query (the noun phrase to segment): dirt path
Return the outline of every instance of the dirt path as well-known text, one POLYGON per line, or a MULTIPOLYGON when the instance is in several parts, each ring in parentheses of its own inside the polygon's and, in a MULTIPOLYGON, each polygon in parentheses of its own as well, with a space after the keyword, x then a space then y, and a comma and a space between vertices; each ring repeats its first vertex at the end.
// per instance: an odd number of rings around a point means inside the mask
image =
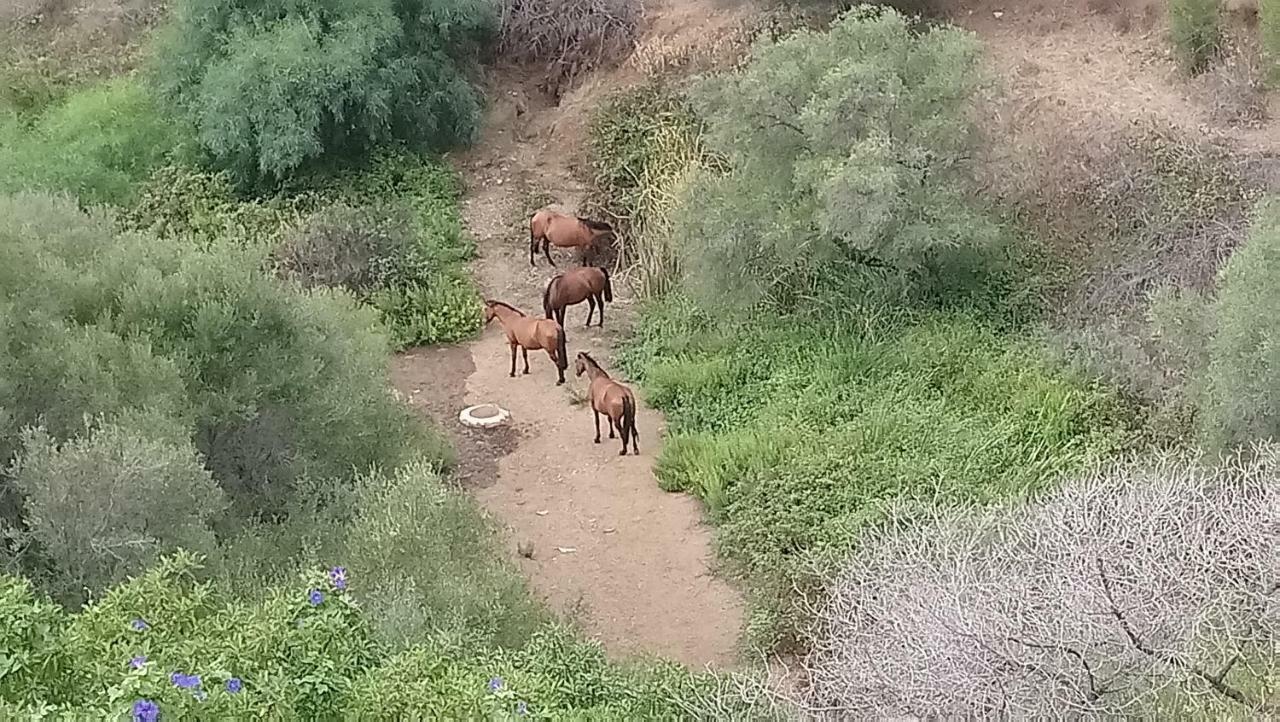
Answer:
MULTIPOLYGON (((641 405, 638 415, 641 456, 619 457, 616 440, 594 445, 592 413, 581 401, 586 382, 571 375, 564 387, 556 387, 554 368, 544 353, 530 353, 531 375, 508 378, 510 354, 497 323, 465 347, 419 349, 396 358, 393 373, 397 388, 451 431, 459 456, 459 477, 482 505, 506 527, 508 552, 517 561, 533 588, 555 611, 571 618, 616 658, 650 653, 695 666, 731 664, 742 621, 741 599, 725 582, 711 574, 712 552, 699 501, 659 490, 651 470, 663 433, 662 415, 641 405), (511 428, 490 432, 466 430, 457 423, 457 412, 467 404, 495 401, 512 412, 511 428), (517 543, 533 542, 532 560, 517 556, 517 543)), ((540 102, 519 90, 497 90, 487 126, 475 150, 456 161, 467 185, 463 216, 480 249, 474 271, 482 292, 532 313, 539 312, 541 292, 552 271, 541 258, 537 270, 528 265, 526 211, 548 198, 573 211, 583 192, 553 141, 557 108, 528 106, 540 102)), ((589 349, 615 377, 619 375, 610 350, 629 319, 627 293, 617 282, 618 303, 609 306, 604 329, 583 329, 586 307, 571 307, 566 321, 570 354, 589 349)), ((574 262, 563 250, 554 256, 561 269, 574 262)))

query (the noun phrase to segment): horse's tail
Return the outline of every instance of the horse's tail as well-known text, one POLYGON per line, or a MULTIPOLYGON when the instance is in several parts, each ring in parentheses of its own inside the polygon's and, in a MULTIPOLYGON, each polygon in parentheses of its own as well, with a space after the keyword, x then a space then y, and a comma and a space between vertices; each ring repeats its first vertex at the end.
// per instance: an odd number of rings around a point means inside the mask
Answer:
POLYGON ((545 317, 549 319, 553 318, 553 310, 551 300, 551 295, 552 289, 561 276, 557 275, 548 281, 542 299, 545 317))
POLYGON ((628 440, 629 435, 633 437, 636 442, 638 442, 638 432, 636 428, 635 418, 636 412, 634 397, 629 393, 623 396, 622 402, 623 410, 622 408, 621 436, 624 442, 628 440))
POLYGON ((562 372, 566 371, 568 367, 566 335, 562 326, 557 325, 557 358, 556 362, 558 370, 562 372))
POLYGON ((603 286, 603 293, 605 301, 612 303, 613 301, 613 293, 610 276, 608 269, 602 266, 600 270, 602 271, 604 279, 603 286))

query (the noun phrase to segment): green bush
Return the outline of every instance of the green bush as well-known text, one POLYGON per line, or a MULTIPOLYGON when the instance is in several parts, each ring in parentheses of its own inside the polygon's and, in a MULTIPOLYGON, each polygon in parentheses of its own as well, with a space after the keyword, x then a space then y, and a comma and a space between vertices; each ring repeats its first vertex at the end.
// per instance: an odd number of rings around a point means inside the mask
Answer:
POLYGON ((674 223, 687 288, 699 299, 722 306, 749 307, 762 300, 787 309, 831 293, 856 298, 875 292, 936 292, 939 280, 950 284, 958 266, 985 272, 998 258, 991 252, 1003 243, 1002 230, 974 199, 970 159, 978 145, 971 110, 982 79, 979 44, 971 34, 949 26, 915 32, 906 18, 891 9, 860 7, 845 14, 824 33, 801 30, 778 42, 759 45, 742 70, 702 80, 691 96, 706 122, 706 142, 729 159, 729 173, 704 172, 688 186, 674 223))
POLYGON ((25 122, 16 115, 0 112, 0 193, 34 190, 71 192, 86 203, 101 202, 125 205, 134 199, 137 187, 151 171, 174 154, 181 154, 183 130, 153 101, 141 84, 126 76, 70 95, 25 122))
POLYGON ((194 579, 196 559, 179 554, 125 585, 116 588, 78 614, 69 615, 42 602, 23 580, 0 575, 0 638, 6 642, 5 674, 0 675, 0 715, 10 718, 37 715, 65 719, 114 719, 134 715, 146 705, 166 719, 403 719, 407 716, 452 719, 499 719, 527 716, 539 719, 698 719, 725 713, 736 719, 762 719, 773 715, 736 700, 710 677, 695 677, 672 666, 625 669, 608 664, 598 646, 577 640, 563 628, 546 627, 517 649, 486 648, 464 632, 434 636, 394 654, 372 637, 369 614, 358 600, 365 582, 355 569, 316 570, 267 591, 261 601, 248 604, 224 598, 194 579))
POLYGON ((1216 55, 1222 41, 1221 12, 1221 0, 1169 0, 1169 17, 1171 38, 1184 68, 1192 74, 1198 74, 1208 69, 1210 63, 1216 55))
POLYGON ((1266 76, 1273 85, 1280 86, 1280 3, 1276 0, 1259 0, 1259 18, 1261 42, 1264 59, 1266 76))
POLYGON ((791 318, 741 327, 719 326, 682 301, 670 300, 646 310, 635 343, 625 358, 629 369, 641 378, 647 401, 666 412, 673 439, 662 450, 657 471, 664 488, 688 490, 706 499, 718 523, 718 547, 743 577, 753 605, 752 632, 760 642, 785 645, 804 621, 791 590, 828 556, 845 554, 863 528, 880 520, 886 506, 901 502, 982 504, 1022 494, 1128 443, 1130 422, 1121 403, 1108 392, 1055 376, 1033 347, 1002 338, 973 318, 947 315, 865 321, 857 325, 791 318))
POLYGON ((239 183, 274 183, 318 162, 360 157, 382 144, 398 140, 429 147, 442 147, 472 139, 480 114, 479 95, 465 77, 479 41, 495 29, 495 6, 483 0, 455 0, 446 3, 337 0, 302 5, 281 0, 247 3, 237 0, 184 0, 177 5, 175 20, 159 46, 152 70, 162 98, 173 104, 179 117, 195 129, 199 143, 219 168, 231 171, 239 183))
POLYGON ((1211 308, 1210 330, 1200 338, 1209 337, 1202 423, 1207 439, 1217 447, 1229 447, 1280 436, 1280 389, 1276 382, 1280 375, 1280 298, 1273 291, 1280 274, 1280 199, 1273 198, 1259 205, 1247 242, 1231 258, 1222 271, 1220 291, 1211 308))
POLYGON ((61 601, 74 607, 84 601, 85 591, 101 589, 141 572, 163 552, 179 547, 208 554, 216 551, 212 523, 226 507, 222 494, 187 439, 161 440, 154 436, 154 423, 148 433, 110 424, 59 446, 43 431, 33 430, 24 435, 22 452, 9 473, 25 504, 23 521, 50 570, 46 587, 61 601))
POLYGON ((53 439, 70 439, 82 433, 84 413, 114 419, 123 413, 147 409, 163 415, 186 432, 241 518, 277 515, 286 505, 295 481, 301 477, 349 479, 371 468, 393 468, 403 461, 420 436, 410 415, 388 392, 385 362, 388 341, 375 331, 376 319, 339 292, 299 293, 262 273, 262 253, 225 242, 198 247, 183 241, 118 231, 109 216, 82 213, 69 200, 26 195, 0 198, 0 297, 4 299, 0 325, 5 353, 0 355, 0 390, 7 412, 0 447, 9 457, 16 451, 14 434, 24 426, 42 424, 53 439))

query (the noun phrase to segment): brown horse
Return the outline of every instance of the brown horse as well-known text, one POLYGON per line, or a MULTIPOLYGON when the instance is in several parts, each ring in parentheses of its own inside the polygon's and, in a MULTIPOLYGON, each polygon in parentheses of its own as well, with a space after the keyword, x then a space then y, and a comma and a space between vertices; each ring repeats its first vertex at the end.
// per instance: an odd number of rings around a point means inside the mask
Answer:
POLYGON ((568 364, 565 333, 559 323, 553 320, 532 318, 510 305, 497 300, 485 300, 485 321, 486 325, 496 317, 505 331, 511 351, 511 377, 515 377, 517 346, 523 352, 524 374, 529 374, 528 350, 545 350, 555 364, 558 371, 557 385, 564 383, 568 364))
POLYGON ((595 418, 596 435, 593 443, 601 443, 599 420, 601 412, 607 416, 610 426, 609 438, 615 438, 615 427, 622 438, 622 448, 619 455, 626 455, 629 440, 634 454, 639 454, 638 443, 638 431, 635 424, 636 404, 632 391, 627 387, 613 380, 609 376, 587 352, 578 352, 575 364, 575 375, 580 376, 585 372, 590 380, 589 393, 595 418))
POLYGON ((607 269, 590 266, 584 266, 571 269, 552 278, 548 283, 543 295, 543 307, 547 318, 554 318, 564 327, 566 307, 586 301, 591 305, 585 326, 589 327, 597 306, 599 306, 599 326, 603 326, 605 302, 613 302, 613 294, 610 277, 607 269))
POLYGON ((610 224, 565 214, 545 208, 535 212, 530 221, 530 266, 536 266, 534 257, 540 245, 547 261, 554 266, 549 250, 550 245, 565 248, 593 248, 598 239, 613 232, 610 224))

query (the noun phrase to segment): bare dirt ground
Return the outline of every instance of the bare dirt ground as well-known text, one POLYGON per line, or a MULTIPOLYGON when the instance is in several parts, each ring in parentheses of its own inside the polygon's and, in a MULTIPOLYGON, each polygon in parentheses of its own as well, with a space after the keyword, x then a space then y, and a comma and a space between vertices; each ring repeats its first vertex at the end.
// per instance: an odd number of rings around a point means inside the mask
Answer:
MULTIPOLYGON (((659 490, 651 468, 663 441, 662 415, 641 405, 638 415, 641 455, 620 457, 617 439, 593 444, 593 416, 585 399, 585 379, 574 378, 571 366, 565 387, 556 386, 554 367, 543 352, 530 353, 531 375, 508 378, 510 354, 496 320, 478 339, 462 347, 419 349, 396 358, 392 373, 399 391, 452 432, 459 457, 459 477, 486 510, 505 527, 508 553, 516 560, 536 593, 602 643, 611 656, 657 655, 695 666, 732 664, 743 617, 741 598, 725 581, 713 575, 710 530, 704 525, 699 501, 659 490), (511 427, 490 432, 461 429, 456 414, 467 405, 493 401, 512 412, 511 427), (518 544, 533 543, 532 559, 517 555, 518 544)), ((566 210, 575 211, 584 194, 562 149, 569 142, 556 129, 565 112, 516 83, 491 88, 488 124, 474 150, 454 160, 467 185, 463 216, 480 249, 473 271, 484 294, 540 315, 542 289, 553 272, 541 257, 535 270, 528 264, 527 214, 547 198, 566 210)), ((586 306, 571 307, 566 320, 570 356, 587 349, 617 378, 610 351, 631 317, 625 284, 615 278, 615 303, 608 306, 604 329, 583 329, 586 306)), ((552 252, 561 269, 578 262, 565 251, 552 252)))

